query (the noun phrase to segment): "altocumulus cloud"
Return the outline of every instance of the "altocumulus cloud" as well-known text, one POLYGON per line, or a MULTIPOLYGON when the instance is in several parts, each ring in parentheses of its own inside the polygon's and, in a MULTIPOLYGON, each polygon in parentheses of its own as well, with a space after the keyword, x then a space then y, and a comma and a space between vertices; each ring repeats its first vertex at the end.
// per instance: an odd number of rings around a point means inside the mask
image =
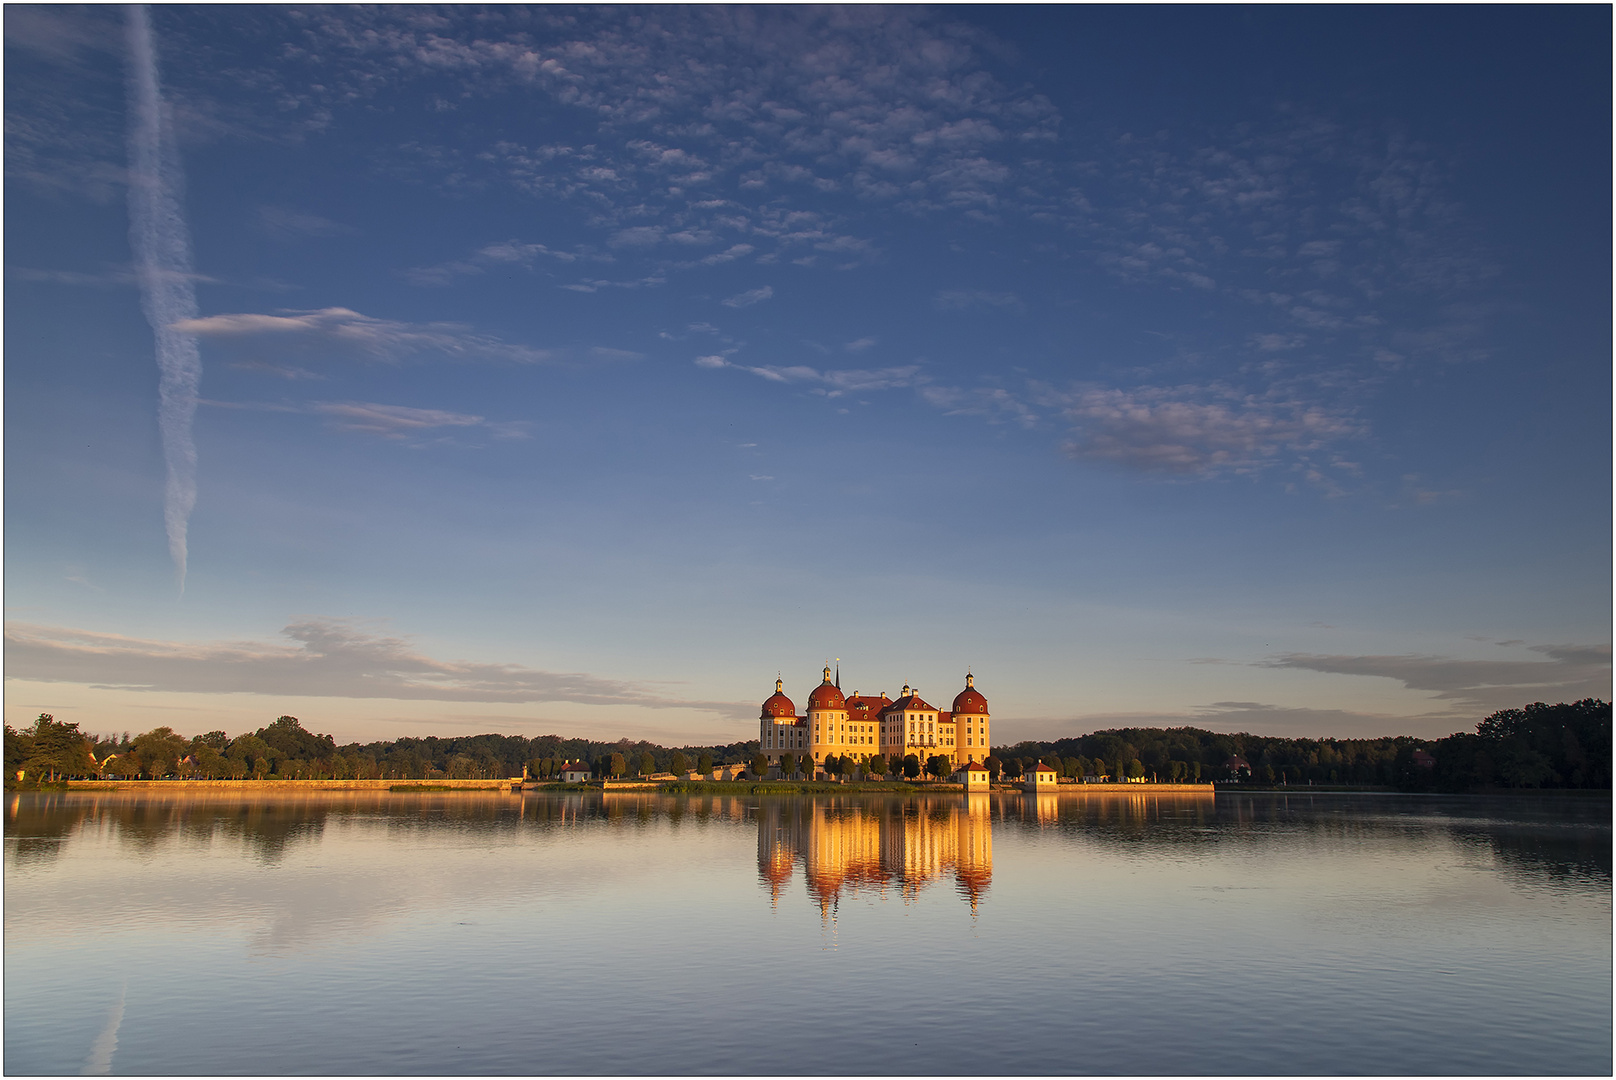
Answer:
POLYGON ((690 708, 739 717, 750 707, 741 703, 690 701, 668 696, 645 684, 604 678, 582 673, 556 673, 517 665, 438 660, 418 652, 406 638, 368 632, 353 619, 317 618, 288 625, 283 632, 291 644, 255 642, 168 642, 69 628, 22 624, 6 626, 7 677, 141 691, 520 703, 557 702, 661 708, 690 708))

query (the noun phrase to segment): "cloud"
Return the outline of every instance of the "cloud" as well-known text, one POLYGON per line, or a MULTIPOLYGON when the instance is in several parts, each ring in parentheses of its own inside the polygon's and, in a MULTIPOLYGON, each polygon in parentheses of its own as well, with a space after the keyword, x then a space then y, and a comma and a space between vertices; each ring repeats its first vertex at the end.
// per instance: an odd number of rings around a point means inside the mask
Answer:
POLYGON ((783 366, 765 365, 753 366, 734 363, 719 355, 697 357, 694 362, 697 366, 710 369, 729 368, 748 372, 772 382, 787 384, 814 384, 815 392, 834 398, 849 392, 862 392, 916 386, 923 380, 919 364, 877 369, 850 369, 822 370, 803 365, 783 366))
POLYGON ((518 363, 540 363, 556 358, 548 351, 507 343, 488 335, 478 334, 457 323, 409 323, 370 317, 345 308, 333 307, 314 310, 290 310, 275 314, 235 313, 180 320, 172 324, 175 331, 224 342, 251 340, 259 344, 294 343, 303 347, 320 347, 357 352, 372 359, 392 360, 423 353, 434 353, 460 360, 488 360, 518 363))
POLYGON ((732 702, 691 701, 673 697, 646 684, 575 673, 558 673, 517 665, 438 660, 418 652, 407 638, 369 632, 355 619, 315 618, 291 624, 282 631, 292 644, 255 642, 171 642, 53 626, 9 624, 6 629, 7 678, 73 683, 135 691, 191 693, 240 693, 284 697, 298 696, 517 703, 573 702, 578 704, 701 709, 737 716, 755 707, 732 702))
POLYGON ((851 352, 860 352, 868 349, 876 344, 877 339, 873 337, 864 337, 848 342, 843 346, 844 350, 851 352))
POLYGON ((1360 435, 1361 427, 1353 418, 1305 401, 1239 394, 1227 389, 1183 386, 1079 391, 1065 397, 1062 410, 1077 430, 1065 449, 1073 458, 1104 461, 1146 471, 1206 476, 1257 471, 1288 455, 1293 457, 1320 450, 1330 443, 1360 435))
POLYGON ((1392 679, 1413 690, 1430 691, 1436 699, 1455 702, 1455 706, 1489 711, 1543 701, 1551 703, 1593 697, 1610 700, 1612 671, 1610 645, 1542 645, 1529 648, 1549 658, 1545 661, 1499 660, 1464 660, 1421 654, 1379 655, 1328 655, 1288 653, 1259 662, 1256 666, 1392 679))
POLYGON ((529 423, 525 421, 491 421, 482 416, 443 410, 365 402, 314 401, 303 404, 240 402, 198 399, 198 404, 218 408, 285 413, 301 413, 324 417, 335 430, 378 435, 393 439, 404 439, 425 434, 440 428, 479 428, 498 439, 507 440, 528 438, 529 423))
POLYGON ((773 288, 766 285, 761 287, 746 291, 730 297, 722 301, 725 306, 736 308, 744 308, 769 299, 773 296, 773 288))
POLYGON ((484 424, 485 417, 439 410, 356 402, 317 402, 310 406, 311 411, 330 418, 334 426, 342 430, 379 434, 391 438, 401 438, 439 427, 475 427, 484 424))
POLYGON ((1013 293, 982 290, 951 289, 939 291, 934 298, 933 303, 939 310, 966 310, 985 307, 1018 312, 1025 312, 1025 304, 1013 293))
POLYGON ((306 237, 324 238, 357 234, 358 230, 352 227, 321 216, 282 206, 264 205, 258 207, 255 216, 255 226, 262 232, 277 240, 290 241, 306 237))

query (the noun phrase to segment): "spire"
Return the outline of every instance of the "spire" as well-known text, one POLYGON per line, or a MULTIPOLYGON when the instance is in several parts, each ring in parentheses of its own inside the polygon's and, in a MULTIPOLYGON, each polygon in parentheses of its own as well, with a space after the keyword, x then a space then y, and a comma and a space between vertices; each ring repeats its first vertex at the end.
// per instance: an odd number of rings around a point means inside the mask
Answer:
POLYGON ((783 678, 777 678, 776 693, 783 693, 783 678))
POLYGON ((827 664, 823 670, 823 682, 828 685, 831 681, 831 667, 827 664))
POLYGON ((973 676, 968 668, 966 679, 966 688, 969 689, 973 687, 973 676))
POLYGON ((838 690, 840 690, 839 667, 839 657, 837 660, 836 667, 835 684, 838 690))

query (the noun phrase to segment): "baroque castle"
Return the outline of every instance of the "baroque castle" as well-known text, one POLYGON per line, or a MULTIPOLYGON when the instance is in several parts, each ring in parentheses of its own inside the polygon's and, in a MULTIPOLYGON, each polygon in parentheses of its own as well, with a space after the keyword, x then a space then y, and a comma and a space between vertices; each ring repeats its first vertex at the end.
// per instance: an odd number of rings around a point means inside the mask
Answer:
POLYGON ((947 755, 952 769, 985 761, 990 752, 990 717, 985 697, 975 689, 973 676, 967 672, 964 689, 954 697, 950 710, 940 710, 923 700, 915 689, 905 684, 898 700, 890 700, 883 690, 878 696, 844 695, 839 686, 839 669, 833 681, 831 667, 824 667, 822 683, 809 694, 805 715, 799 716, 792 700, 783 693, 783 679, 777 680, 775 693, 763 703, 760 718, 760 747, 771 766, 778 765, 782 755, 788 753, 801 762, 812 761, 815 772, 822 767, 827 755, 850 756, 860 760, 878 754, 896 762, 913 753, 923 764, 931 756, 947 755))

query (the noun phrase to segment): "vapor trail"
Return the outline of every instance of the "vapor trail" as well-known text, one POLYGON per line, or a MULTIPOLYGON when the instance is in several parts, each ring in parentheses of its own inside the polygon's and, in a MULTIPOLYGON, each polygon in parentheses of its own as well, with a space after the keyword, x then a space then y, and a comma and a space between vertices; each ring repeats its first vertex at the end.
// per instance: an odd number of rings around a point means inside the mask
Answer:
POLYGON ((196 450, 191 430, 201 375, 201 362, 195 337, 172 329, 176 322, 197 317, 188 230, 181 209, 183 179, 170 115, 163 102, 149 18, 145 6, 129 6, 127 20, 130 60, 128 84, 129 200, 131 244, 142 295, 142 307, 155 336, 155 352, 160 374, 158 419, 166 466, 165 519, 169 547, 182 593, 186 577, 188 520, 196 498, 196 450))

